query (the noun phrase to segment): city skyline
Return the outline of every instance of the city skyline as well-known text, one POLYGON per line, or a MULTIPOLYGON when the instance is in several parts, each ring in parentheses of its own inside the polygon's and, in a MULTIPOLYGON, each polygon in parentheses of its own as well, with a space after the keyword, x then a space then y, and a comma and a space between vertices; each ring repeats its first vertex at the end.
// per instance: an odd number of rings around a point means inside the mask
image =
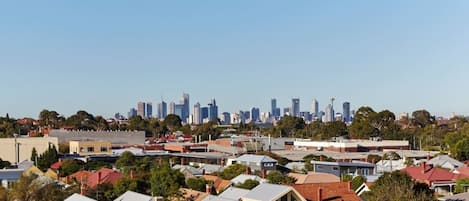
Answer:
POLYGON ((42 109, 54 110, 68 117, 80 109, 110 118, 116 112, 126 113, 138 101, 158 103, 162 98, 169 104, 171 100, 178 104, 181 92, 191 94, 191 98, 204 105, 214 98, 220 103, 219 113, 226 111, 248 110, 252 107, 258 107, 263 111, 270 111, 270 99, 275 96, 279 110, 290 107, 293 96, 301 99, 300 111, 310 110, 312 97, 320 102, 320 110, 324 110, 324 105, 330 97, 337 97, 337 104, 348 100, 354 109, 366 105, 378 111, 387 109, 396 113, 425 109, 435 115, 448 117, 452 112, 469 116, 469 96, 464 93, 465 80, 469 72, 469 42, 467 25, 469 1, 430 1, 422 2, 401 0, 390 2, 363 1, 359 2, 275 1, 247 1, 223 2, 210 0, 202 2, 162 2, 158 1, 126 2, 59 2, 51 5, 38 2, 3 2, 0 23, 0 64, 2 72, 0 115, 8 114, 12 117, 36 117, 42 109))

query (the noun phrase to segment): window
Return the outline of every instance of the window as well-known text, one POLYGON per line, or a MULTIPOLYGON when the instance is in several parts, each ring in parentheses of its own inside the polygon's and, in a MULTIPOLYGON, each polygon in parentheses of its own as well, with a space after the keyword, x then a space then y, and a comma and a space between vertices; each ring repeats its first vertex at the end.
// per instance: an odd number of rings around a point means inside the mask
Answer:
POLYGON ((87 147, 87 152, 94 152, 94 147, 87 147))
POLYGON ((101 147, 100 151, 103 152, 107 152, 108 150, 108 148, 106 147, 101 147))

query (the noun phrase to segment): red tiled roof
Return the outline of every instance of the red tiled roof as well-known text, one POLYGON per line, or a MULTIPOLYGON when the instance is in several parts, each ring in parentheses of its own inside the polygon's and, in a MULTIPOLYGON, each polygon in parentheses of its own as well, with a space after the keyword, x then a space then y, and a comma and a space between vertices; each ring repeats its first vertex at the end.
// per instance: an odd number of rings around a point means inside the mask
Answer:
POLYGON ((86 182, 90 174, 91 176, 92 172, 87 171, 83 170, 81 171, 79 171, 70 175, 69 177, 80 183, 83 182, 87 183, 86 182))
POLYGON ((59 161, 54 163, 49 167, 55 170, 61 169, 60 168, 62 164, 62 161, 59 161))
POLYGON ((460 175, 464 176, 469 177, 469 167, 460 167, 462 168, 457 168, 456 171, 459 172, 460 175))
POLYGON ((330 183, 322 183, 300 184, 294 184, 292 187, 302 195, 306 199, 312 201, 319 201, 319 189, 321 189, 321 200, 336 201, 340 201, 344 200, 349 201, 360 201, 360 199, 351 188, 349 182, 334 182, 330 183))
POLYGON ((412 166, 402 169, 401 172, 403 172, 407 174, 414 179, 420 182, 426 183, 431 186, 433 183, 437 183, 454 182, 455 180, 465 176, 461 175, 455 174, 445 169, 434 167, 433 166, 422 163, 421 165, 417 166, 412 166))
POLYGON ((93 188, 97 186, 98 184, 103 183, 108 183, 115 184, 118 180, 124 176, 122 173, 115 171, 111 169, 105 168, 101 168, 101 169, 93 173, 88 176, 87 185, 89 188, 93 188), (100 176, 100 180, 99 178, 100 176))

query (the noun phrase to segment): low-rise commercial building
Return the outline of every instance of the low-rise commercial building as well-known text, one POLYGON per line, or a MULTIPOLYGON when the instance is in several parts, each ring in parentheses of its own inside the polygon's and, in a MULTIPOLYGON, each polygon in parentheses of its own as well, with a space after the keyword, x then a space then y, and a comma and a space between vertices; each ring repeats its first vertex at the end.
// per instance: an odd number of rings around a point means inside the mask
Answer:
POLYGON ((0 138, 0 157, 2 160, 11 162, 13 164, 26 160, 30 160, 33 148, 35 148, 38 154, 41 154, 47 150, 50 146, 54 145, 58 151, 58 138, 54 137, 20 137, 16 138, 0 138))
POLYGON ((87 155, 108 155, 112 154, 112 149, 111 142, 109 141, 71 141, 69 142, 70 150, 70 154, 87 155))
POLYGON ((295 140, 292 145, 286 145, 285 148, 287 150, 319 150, 339 152, 358 152, 379 151, 383 151, 384 149, 407 150, 409 149, 409 141, 399 140, 356 140, 354 139, 350 140, 346 139, 335 141, 312 141, 308 139, 301 139, 299 140, 295 140))

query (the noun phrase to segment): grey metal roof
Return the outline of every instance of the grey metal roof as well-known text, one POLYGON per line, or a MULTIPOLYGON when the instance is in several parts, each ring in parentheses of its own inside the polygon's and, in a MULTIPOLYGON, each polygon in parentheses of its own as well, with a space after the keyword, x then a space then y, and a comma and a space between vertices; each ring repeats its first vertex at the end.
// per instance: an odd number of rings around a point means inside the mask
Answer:
POLYGON ((250 190, 239 188, 233 187, 229 187, 221 193, 221 194, 217 196, 219 197, 234 200, 238 200, 245 195, 250 192, 250 190))
POLYGON ((19 179, 25 170, 23 169, 0 169, 0 180, 2 180, 15 181, 19 179))
POLYGON ((215 172, 219 172, 223 171, 224 167, 220 165, 206 164, 203 165, 198 168, 198 169, 200 172, 205 171, 205 174, 210 174, 215 172))
POLYGON ((311 161, 311 164, 315 164, 328 165, 333 166, 350 167, 364 167, 375 168, 375 164, 364 162, 359 161, 347 162, 335 162, 317 161, 311 161))
POLYGON ((153 197, 139 193, 131 191, 126 191, 126 192, 114 200, 115 201, 153 201, 153 197))
POLYGON ((218 196, 210 195, 206 197, 201 201, 237 201, 239 200, 235 200, 226 198, 224 198, 218 196))
POLYGON ((260 184, 254 188, 248 193, 245 195, 241 197, 245 199, 246 199, 266 201, 275 200, 279 199, 282 196, 293 190, 293 188, 289 186, 279 185, 275 184, 263 183, 261 184, 260 184))
POLYGON ((233 184, 243 183, 247 180, 249 179, 259 181, 261 183, 265 183, 266 181, 267 180, 263 179, 260 177, 256 175, 241 174, 231 180, 233 184))
POLYGON ((65 199, 64 201, 97 201, 94 199, 92 199, 82 195, 75 193, 74 194, 65 199))
POLYGON ((237 161, 250 162, 259 163, 272 162, 276 163, 278 161, 268 156, 262 155, 245 154, 235 159, 237 161))
POLYGON ((20 161, 22 162, 18 163, 18 169, 21 169, 26 170, 33 166, 34 164, 34 162, 26 160, 23 160, 25 161, 20 161))
POLYGON ((448 163, 457 168, 458 167, 463 167, 464 165, 463 163, 457 160, 452 158, 447 155, 439 155, 431 159, 426 163, 431 164, 432 164, 435 166, 447 166, 444 164, 448 164, 448 163))

